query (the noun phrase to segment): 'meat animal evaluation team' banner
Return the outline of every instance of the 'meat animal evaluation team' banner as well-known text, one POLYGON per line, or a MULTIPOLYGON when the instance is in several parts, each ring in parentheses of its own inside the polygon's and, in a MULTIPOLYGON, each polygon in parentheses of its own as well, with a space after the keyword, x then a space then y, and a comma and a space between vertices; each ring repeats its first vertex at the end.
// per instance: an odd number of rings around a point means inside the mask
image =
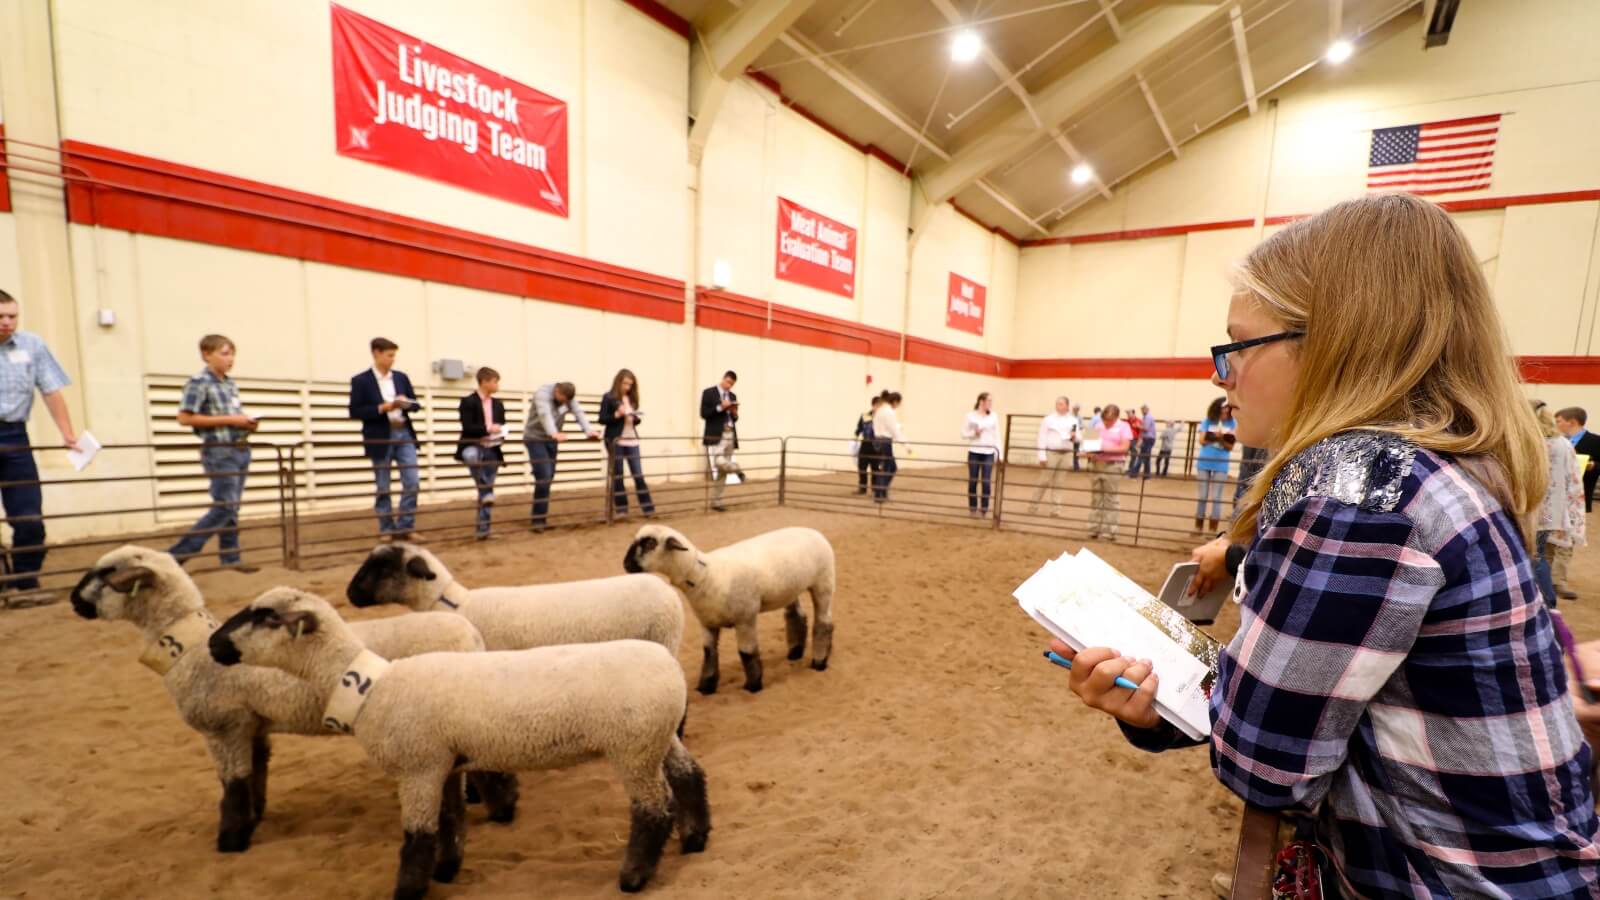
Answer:
POLYGON ((844 225, 780 197, 778 203, 776 273, 778 278, 854 299, 857 235, 856 229, 844 225))
POLYGON ((986 288, 952 272, 949 276, 946 323, 950 327, 979 335, 983 335, 986 301, 986 288))
POLYGON ((339 6, 331 5, 337 153, 375 163, 567 217, 567 107, 562 101, 339 6))

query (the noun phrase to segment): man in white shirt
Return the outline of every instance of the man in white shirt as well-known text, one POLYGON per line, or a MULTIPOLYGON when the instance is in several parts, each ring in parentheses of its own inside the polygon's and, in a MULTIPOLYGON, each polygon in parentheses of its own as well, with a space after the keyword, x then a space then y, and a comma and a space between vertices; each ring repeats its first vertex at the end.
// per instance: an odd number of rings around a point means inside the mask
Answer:
POLYGON ((1056 397, 1053 413, 1045 416, 1040 426, 1037 443, 1039 463, 1044 470, 1044 477, 1040 480, 1029 506, 1029 514, 1035 514, 1048 488, 1052 506, 1051 517, 1060 517, 1061 511, 1059 481, 1063 476, 1068 459, 1078 445, 1080 437, 1080 424, 1078 418, 1069 411, 1070 407, 1067 396, 1056 397))

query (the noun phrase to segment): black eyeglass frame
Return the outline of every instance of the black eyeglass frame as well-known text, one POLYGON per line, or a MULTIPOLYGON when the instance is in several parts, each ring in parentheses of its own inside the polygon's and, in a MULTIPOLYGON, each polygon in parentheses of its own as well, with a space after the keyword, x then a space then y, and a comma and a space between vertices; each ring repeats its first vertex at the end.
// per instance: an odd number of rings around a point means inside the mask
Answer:
POLYGON ((1253 347, 1286 340, 1304 337, 1304 332, 1294 331, 1286 331, 1252 339, 1225 344, 1212 346, 1211 351, 1214 367, 1219 381, 1227 381, 1230 373, 1228 358, 1232 353, 1253 347))

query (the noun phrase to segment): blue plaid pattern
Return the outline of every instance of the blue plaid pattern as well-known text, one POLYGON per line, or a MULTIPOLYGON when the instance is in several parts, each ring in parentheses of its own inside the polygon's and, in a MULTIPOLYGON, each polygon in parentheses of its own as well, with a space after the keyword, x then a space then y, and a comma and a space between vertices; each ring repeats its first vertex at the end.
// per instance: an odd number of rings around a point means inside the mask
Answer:
POLYGON ((0 422, 25 423, 31 412, 35 388, 43 395, 56 392, 71 384, 70 380, 43 340, 32 333, 17 331, 0 348, 0 422))
MULTIPOLYGON (((1561 654, 1516 523, 1457 462, 1418 449, 1392 503, 1356 503, 1311 492, 1260 532, 1241 568, 1241 627, 1223 654, 1212 699, 1211 764, 1221 783, 1252 804, 1310 814, 1346 897, 1600 897, 1600 849, 1589 773, 1591 758, 1570 705, 1561 654)), ((1124 728, 1136 745, 1155 750, 1187 743, 1171 726, 1148 733, 1124 728)))
MULTIPOLYGON (((238 415, 242 409, 236 383, 229 377, 218 378, 208 366, 186 382, 180 406, 180 411, 209 416, 238 415)), ((232 426, 196 427, 192 431, 205 442, 233 443, 248 440, 249 432, 245 429, 232 426)))

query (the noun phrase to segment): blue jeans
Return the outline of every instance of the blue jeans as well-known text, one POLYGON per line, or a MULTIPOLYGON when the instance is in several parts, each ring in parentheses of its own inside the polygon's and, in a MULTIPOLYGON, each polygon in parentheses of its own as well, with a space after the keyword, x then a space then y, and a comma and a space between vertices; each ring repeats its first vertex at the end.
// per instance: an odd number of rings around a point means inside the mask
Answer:
POLYGON ((493 454, 485 454, 484 448, 476 446, 468 446, 462 449, 463 460, 466 464, 477 488, 478 500, 476 524, 476 534, 485 535, 490 532, 492 505, 483 501, 492 499, 494 487, 501 461, 493 454))
POLYGON ((1222 499, 1227 475, 1226 471, 1217 471, 1199 470, 1196 474, 1198 481, 1198 500, 1195 519, 1206 519, 1206 504, 1209 493, 1212 503, 1212 509, 1209 519, 1221 520, 1222 499))
POLYGON ((223 565, 237 565, 241 560, 239 550, 238 515, 251 457, 250 448, 218 443, 209 443, 201 449, 201 463, 210 480, 210 494, 213 504, 170 549, 169 553, 181 560, 199 553, 213 534, 217 534, 220 559, 223 565))
POLYGON ((1134 477, 1142 472, 1144 477, 1148 478, 1153 474, 1151 467, 1153 449, 1156 441, 1154 437, 1142 437, 1137 446, 1137 456, 1133 459, 1133 464, 1128 473, 1128 477, 1134 477))
POLYGON ((873 481, 873 495, 875 499, 887 499, 889 487, 897 470, 892 441, 878 441, 874 449, 877 465, 872 477, 873 481))
POLYGON ((969 510, 981 510, 985 515, 989 507, 992 489, 991 482, 995 459, 995 454, 986 454, 969 451, 967 458, 968 476, 968 492, 969 510), (978 486, 981 479, 982 494, 981 507, 978 498, 978 486))
POLYGON ((0 501, 12 530, 11 570, 14 575, 27 576, 3 585, 4 589, 34 590, 40 587, 37 578, 31 576, 40 570, 47 552, 44 548, 46 532, 42 516, 42 494, 37 467, 31 451, 25 423, 0 423, 0 482, 32 482, 0 488, 0 501))
POLYGON ((531 515, 533 527, 544 527, 549 505, 549 496, 556 469, 558 441, 526 441, 525 445, 528 451, 532 472, 535 481, 531 515))
POLYGON ((406 534, 414 530, 420 480, 417 449, 411 429, 403 427, 391 429, 391 440, 402 442, 378 447, 381 456, 373 460, 376 489, 375 510, 379 518, 380 534, 406 534), (402 489, 399 515, 392 515, 391 480, 391 465, 399 466, 402 489))
POLYGON ((640 446, 625 446, 613 444, 609 461, 614 509, 617 513, 625 515, 628 510, 628 502, 623 473, 624 459, 632 477, 640 511, 646 515, 653 515, 654 508, 646 481, 642 473, 642 461, 640 446))
POLYGON ((1544 554, 1551 531, 1541 531, 1536 533, 1536 546, 1532 562, 1535 579, 1546 605, 1552 609, 1557 607, 1558 598, 1553 580, 1552 566, 1544 554))

